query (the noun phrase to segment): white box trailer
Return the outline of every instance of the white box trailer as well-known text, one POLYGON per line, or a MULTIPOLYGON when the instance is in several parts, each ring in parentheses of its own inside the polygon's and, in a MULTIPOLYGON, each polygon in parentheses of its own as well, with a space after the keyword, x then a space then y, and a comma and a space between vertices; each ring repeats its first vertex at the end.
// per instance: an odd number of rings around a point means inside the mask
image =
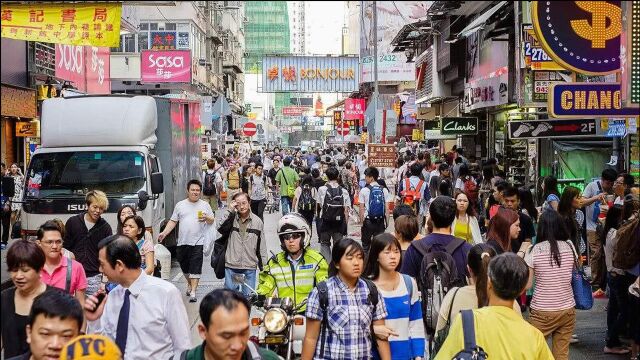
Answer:
MULTIPOLYGON (((111 95, 47 99, 43 103, 41 122, 41 144, 32 157, 25 177, 22 220, 23 236, 34 235, 39 226, 47 220, 57 217, 65 222, 70 217, 87 209, 84 200, 86 192, 96 189, 104 191, 109 199, 109 206, 103 215, 115 232, 117 228, 116 213, 122 205, 133 205, 143 218, 148 229, 152 231, 155 239, 163 222, 170 217, 175 204, 186 197, 186 184, 192 178, 200 179, 199 114, 199 103, 194 101, 144 96, 111 95)), ((171 238, 166 245, 171 246, 171 238)))

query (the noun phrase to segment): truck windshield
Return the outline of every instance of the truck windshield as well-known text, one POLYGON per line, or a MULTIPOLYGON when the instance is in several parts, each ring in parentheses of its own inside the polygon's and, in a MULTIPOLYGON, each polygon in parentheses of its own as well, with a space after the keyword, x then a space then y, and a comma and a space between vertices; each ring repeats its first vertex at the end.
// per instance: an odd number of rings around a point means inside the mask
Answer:
POLYGON ((134 194, 143 188, 145 181, 144 156, 141 152, 107 151, 84 151, 76 152, 41 153, 34 156, 31 161, 26 180, 26 196, 40 198, 70 195, 84 195, 87 191, 98 189, 106 192, 108 196, 120 194, 134 194))

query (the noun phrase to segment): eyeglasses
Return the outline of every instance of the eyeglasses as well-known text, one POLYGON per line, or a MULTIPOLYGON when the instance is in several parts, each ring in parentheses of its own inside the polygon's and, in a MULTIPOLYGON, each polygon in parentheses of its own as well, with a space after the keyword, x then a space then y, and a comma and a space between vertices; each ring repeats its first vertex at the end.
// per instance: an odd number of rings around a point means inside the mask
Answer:
POLYGON ((60 246, 64 243, 63 242, 62 240, 57 240, 53 241, 51 240, 49 241, 41 241, 41 243, 47 246, 52 246, 54 244, 58 246, 60 246))
POLYGON ((290 234, 286 234, 282 235, 282 239, 286 241, 302 238, 302 234, 300 233, 288 233, 290 234))

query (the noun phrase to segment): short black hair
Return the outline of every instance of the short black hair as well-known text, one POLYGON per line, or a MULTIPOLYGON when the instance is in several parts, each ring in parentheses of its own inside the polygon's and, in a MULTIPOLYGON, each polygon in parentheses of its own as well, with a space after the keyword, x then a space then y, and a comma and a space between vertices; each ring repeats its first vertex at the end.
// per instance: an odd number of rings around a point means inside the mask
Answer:
POLYGON ((431 203, 429 207, 429 213, 432 221, 435 228, 445 228, 451 226, 455 218, 457 209, 455 201, 451 197, 442 195, 435 198, 431 203))
POLYGON ((614 182, 616 179, 618 175, 617 171, 616 170, 611 168, 607 168, 602 171, 601 178, 605 180, 614 182))
POLYGON ((198 185, 199 188, 202 189, 202 185, 201 181, 200 181, 196 179, 191 179, 187 184, 187 190, 189 190, 191 185, 198 185))
POLYGON ((62 231, 59 226, 57 222, 53 220, 48 220, 40 226, 37 231, 37 238, 38 240, 42 240, 45 232, 50 231, 56 231, 60 233, 62 236, 62 231))
POLYGON ((633 175, 626 173, 622 173, 617 176, 619 177, 623 177, 623 185, 629 187, 633 187, 635 183, 635 179, 633 176, 633 175))
POLYGON ((416 215, 412 208, 408 205, 406 204, 402 204, 400 205, 395 207, 392 214, 394 221, 398 219, 398 217, 403 216, 401 215, 414 216, 416 215))
POLYGON ((286 157, 283 161, 284 166, 290 166, 292 161, 291 157, 286 157))
POLYGON ((375 167, 369 167, 364 171, 365 176, 369 176, 373 178, 373 179, 377 181, 379 177, 379 170, 375 167))
POLYGON ((529 275, 529 269, 525 262, 515 254, 507 252, 492 258, 489 265, 488 274, 493 286, 493 290, 500 299, 507 300, 515 300, 523 291, 528 281, 529 275))
POLYGON ((47 318, 52 318, 56 317, 62 320, 71 319, 76 321, 78 330, 79 331, 83 323, 83 310, 79 302, 74 296, 57 289, 51 289, 37 296, 34 300, 30 310, 28 322, 30 326, 33 326, 38 315, 42 315, 47 318))
POLYGON ((251 307, 248 301, 244 296, 244 295, 236 291, 222 288, 223 289, 216 289, 208 293, 202 300, 199 309, 199 314, 202 322, 207 329, 209 328, 212 314, 221 306, 227 310, 230 311, 234 310, 238 305, 244 305, 250 315, 251 307))
POLYGON ((332 249, 331 258, 331 263, 329 267, 329 276, 336 276, 338 273, 337 265, 345 254, 348 255, 354 255, 357 253, 361 253, 364 260, 366 255, 362 246, 359 242, 351 238, 346 237, 342 239, 335 243, 332 249))
POLYGON ((500 192, 505 191, 503 190, 510 186, 510 185, 507 181, 503 180, 500 180, 496 182, 495 181, 494 187, 500 192))
POLYGON ((338 180, 339 174, 339 172, 337 168, 335 167, 329 167, 326 172, 327 178, 331 181, 333 181, 338 180))
POLYGON ((410 171, 412 176, 419 176, 421 173, 423 166, 418 162, 414 162, 410 167, 410 171))
POLYGON ((314 168, 311 170, 311 174, 313 178, 319 178, 320 176, 320 172, 318 168, 314 168))
POLYGON ((515 196, 519 199, 520 196, 517 188, 513 186, 507 186, 502 192, 503 197, 510 197, 515 196))
POLYGON ((111 267, 115 267, 118 260, 122 262, 127 269, 137 269, 141 267, 141 257, 140 252, 134 241, 123 235, 116 234, 103 239, 98 244, 99 249, 105 248, 106 252, 106 258, 111 267))

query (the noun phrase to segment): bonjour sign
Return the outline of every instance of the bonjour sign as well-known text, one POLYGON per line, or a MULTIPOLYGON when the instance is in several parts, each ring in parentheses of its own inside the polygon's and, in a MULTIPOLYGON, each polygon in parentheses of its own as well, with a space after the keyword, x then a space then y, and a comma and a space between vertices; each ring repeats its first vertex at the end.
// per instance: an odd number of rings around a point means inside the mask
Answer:
POLYGON ((441 135, 476 135, 478 132, 478 117, 444 117, 441 121, 441 135))

